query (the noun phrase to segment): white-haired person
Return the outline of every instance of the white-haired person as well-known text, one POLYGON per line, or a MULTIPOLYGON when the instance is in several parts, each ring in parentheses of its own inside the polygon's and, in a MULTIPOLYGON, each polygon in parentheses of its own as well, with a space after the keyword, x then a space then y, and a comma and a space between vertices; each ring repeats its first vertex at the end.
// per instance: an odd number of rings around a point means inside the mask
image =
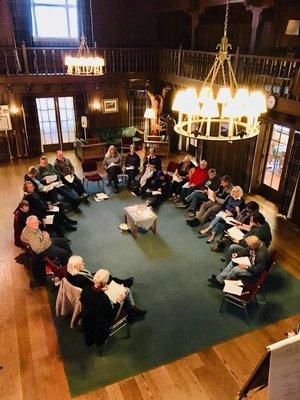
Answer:
MULTIPOLYGON (((226 216, 236 218, 245 207, 245 202, 243 198, 243 189, 239 186, 234 186, 231 190, 230 195, 226 199, 224 203, 222 204, 221 211, 225 212, 226 216)), ((220 211, 210 223, 208 227, 204 229, 199 232, 201 236, 206 236, 210 231, 211 234, 207 241, 207 243, 213 242, 215 237, 217 233, 222 227, 226 223, 222 213, 220 211)))
MULTIPOLYGON (((85 264, 83 258, 77 255, 72 255, 69 259, 67 266, 67 273, 66 278, 72 285, 83 289, 86 286, 93 286, 93 278, 94 276, 89 270, 85 269, 85 264)), ((133 285, 134 279, 133 277, 128 278, 123 280, 116 277, 110 275, 108 283, 110 283, 112 280, 119 284, 121 284, 125 287, 129 288, 133 285)))
POLYGON ((88 312, 96 317, 99 316, 106 322, 110 324, 115 320, 118 315, 121 307, 127 312, 129 322, 133 322, 137 318, 143 317, 147 312, 147 310, 143 310, 136 307, 132 295, 131 290, 127 287, 125 294, 119 295, 116 303, 113 303, 105 293, 108 289, 108 284, 110 277, 110 272, 104 269, 99 269, 95 274, 93 278, 93 285, 87 285, 82 291, 80 299, 85 313, 88 312))
POLYGON ((107 173, 109 186, 113 181, 116 191, 118 187, 118 174, 122 174, 122 170, 121 169, 122 165, 122 161, 120 156, 115 146, 111 145, 108 149, 106 154, 105 155, 103 163, 106 171, 107 173))
POLYGON ((211 284, 223 290, 224 284, 224 280, 227 279, 227 280, 242 279, 253 281, 257 280, 261 274, 266 268, 268 264, 269 258, 269 253, 264 243, 256 236, 248 236, 246 240, 247 247, 239 250, 239 252, 231 254, 232 259, 224 269, 222 272, 217 275, 212 275, 208 280, 211 284), (250 261, 250 265, 234 263, 234 259, 241 256, 248 256, 250 261))

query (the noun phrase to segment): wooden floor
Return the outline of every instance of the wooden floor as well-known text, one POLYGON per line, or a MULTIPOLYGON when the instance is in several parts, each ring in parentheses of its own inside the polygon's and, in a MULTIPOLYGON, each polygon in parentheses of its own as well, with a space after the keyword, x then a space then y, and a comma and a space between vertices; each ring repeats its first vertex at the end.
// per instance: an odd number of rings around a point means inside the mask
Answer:
MULTIPOLYGON (((1 191, 0 214, 0 275, 1 279, 0 294, 0 366, 0 400, 63 400, 70 399, 68 388, 46 292, 44 288, 29 290, 28 277, 23 267, 13 261, 14 257, 20 252, 13 246, 12 213, 22 194, 22 178, 28 166, 36 163, 37 160, 15 160, 11 163, 0 165, 0 183, 1 191)), ((126 380, 78 397, 79 400, 138 400, 142 399, 173 400, 229 400, 233 399, 262 355, 266 345, 284 338, 284 333, 294 328, 300 318, 295 316, 214 346, 174 362, 126 380)), ((300 241, 299 228, 277 216, 275 206, 258 196, 252 196, 260 203, 262 211, 272 225, 274 239, 273 244, 279 251, 281 264, 296 277, 300 278, 300 241)), ((252 394, 252 399, 262 400, 267 398, 267 391, 252 394)), ((78 163, 71 153, 73 160, 78 163)))

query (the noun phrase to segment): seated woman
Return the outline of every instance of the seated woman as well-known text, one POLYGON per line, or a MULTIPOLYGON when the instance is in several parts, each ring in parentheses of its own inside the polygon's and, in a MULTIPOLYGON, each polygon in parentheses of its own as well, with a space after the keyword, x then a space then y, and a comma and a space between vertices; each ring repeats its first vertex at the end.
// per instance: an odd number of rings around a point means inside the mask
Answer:
POLYGON ((162 171, 162 166, 160 157, 156 155, 156 150, 155 148, 151 148, 150 147, 148 156, 145 159, 143 163, 143 170, 140 177, 139 186, 134 192, 136 195, 140 195, 144 198, 146 191, 149 187, 150 183, 156 178, 158 171, 162 171))
MULTIPOLYGON (((112 324, 118 315, 120 310, 122 307, 127 313, 129 322, 133 322, 136 317, 143 317, 147 312, 147 310, 143 310, 136 307, 130 290, 128 287, 124 295, 120 295, 116 303, 113 303, 105 293, 108 289, 108 284, 110 277, 110 272, 104 269, 99 269, 95 274, 93 278, 93 284, 85 286, 81 294, 81 302, 83 306, 83 316, 87 311, 96 318, 101 317, 108 325, 112 324)), ((85 322, 83 319, 83 325, 85 322)))
POLYGON ((157 178, 153 181, 151 183, 149 187, 152 191, 153 200, 147 202, 147 205, 152 207, 154 209, 152 210, 157 210, 162 203, 166 200, 168 199, 170 191, 170 184, 166 179, 165 175, 162 171, 158 171, 157 176, 157 178), (153 195, 153 192, 159 192, 159 195, 158 193, 153 195))
MULTIPOLYGON (((242 232, 248 232, 251 226, 250 223, 251 217, 255 212, 259 211, 259 204, 254 201, 251 201, 247 203, 245 208, 240 212, 236 218, 235 226, 239 228, 242 232)), ((221 253, 228 245, 232 243, 232 242, 229 236, 225 234, 227 230, 233 226, 233 225, 225 223, 221 239, 218 242, 217 246, 211 248, 211 251, 221 253)))
POLYGON ((33 183, 36 189, 46 201, 50 201, 53 204, 58 204, 58 196, 57 187, 52 187, 50 191, 48 186, 42 183, 38 176, 38 171, 35 166, 30 166, 28 169, 27 173, 24 177, 24 181, 29 181, 33 183))
POLYGON ((15 246, 22 248, 24 247, 22 242, 21 237, 22 232, 26 225, 26 221, 29 216, 33 214, 29 212, 29 204, 26 200, 22 200, 14 212, 14 242, 15 246))
POLYGON ((63 208, 60 204, 59 208, 59 212, 53 212, 53 205, 49 205, 40 195, 35 189, 35 186, 29 181, 25 181, 23 188, 24 192, 23 200, 26 200, 29 204, 30 211, 30 215, 37 215, 41 222, 47 215, 54 215, 53 222, 53 228, 58 235, 63 238, 65 230, 74 231, 78 229, 73 225, 77 225, 77 221, 72 220, 65 215, 63 208))
POLYGON ((128 176, 127 189, 129 190, 134 186, 134 182, 139 172, 140 167, 140 163, 141 161, 139 155, 136 153, 134 145, 131 145, 129 154, 126 156, 125 161, 125 171, 128 176))
POLYGON ((39 173, 38 177, 45 186, 49 182, 47 182, 49 175, 57 178, 53 181, 57 183, 56 188, 57 192, 69 203, 72 208, 76 210, 80 204, 79 198, 77 194, 73 189, 69 188, 62 183, 59 179, 59 173, 52 164, 48 163, 48 160, 46 156, 40 156, 40 163, 38 169, 38 173, 39 173))
MULTIPOLYGON (((236 218, 245 207, 245 203, 243 197, 243 192, 242 188, 238 186, 234 186, 231 190, 231 192, 224 202, 221 207, 221 211, 225 211, 226 217, 231 217, 236 218)), ((208 238, 207 243, 210 243, 214 241, 215 236, 220 228, 224 226, 225 220, 221 213, 219 212, 214 218, 206 229, 201 230, 199 232, 202 236, 206 236, 208 232, 212 231, 211 232, 211 236, 208 238)))
POLYGON ((188 181, 190 172, 194 169, 195 169, 195 166, 191 160, 191 156, 190 155, 186 155, 183 160, 179 163, 174 173, 172 182, 170 190, 171 197, 170 200, 176 202, 181 199, 179 195, 181 191, 183 185, 188 181))
MULTIPOLYGON (((67 269, 67 273, 66 278, 72 285, 83 289, 86 285, 93 286, 93 274, 89 271, 85 269, 85 264, 81 256, 74 255, 69 258, 67 269)), ((108 282, 109 284, 112 280, 119 284, 121 284, 125 287, 129 288, 133 285, 134 279, 133 277, 128 278, 123 280, 110 275, 108 282)))
POLYGON ((118 187, 118 174, 122 174, 121 165, 122 167, 122 161, 119 154, 116 149, 115 146, 111 145, 108 149, 107 153, 105 155, 103 163, 108 177, 109 185, 111 185, 113 181, 116 191, 118 187))

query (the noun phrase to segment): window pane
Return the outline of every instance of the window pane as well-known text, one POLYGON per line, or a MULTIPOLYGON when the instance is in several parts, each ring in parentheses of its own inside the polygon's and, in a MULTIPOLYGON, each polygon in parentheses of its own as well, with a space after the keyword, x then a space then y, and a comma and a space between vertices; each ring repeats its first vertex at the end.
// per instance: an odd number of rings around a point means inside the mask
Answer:
POLYGON ((69 11, 69 15, 70 33, 70 37, 73 38, 78 38, 78 24, 77 13, 77 9, 75 8, 70 8, 69 11))
POLYGON ((42 4, 59 5, 64 5, 66 4, 66 0, 33 0, 34 4, 42 4))
POLYGON ((37 6, 35 9, 37 24, 37 33, 38 37, 68 38, 68 30, 66 9, 61 7, 57 7, 37 6), (52 22, 55 21, 55 23, 52 22))
POLYGON ((78 0, 68 0, 68 4, 71 5, 76 6, 77 4, 76 5, 77 1, 78 0))

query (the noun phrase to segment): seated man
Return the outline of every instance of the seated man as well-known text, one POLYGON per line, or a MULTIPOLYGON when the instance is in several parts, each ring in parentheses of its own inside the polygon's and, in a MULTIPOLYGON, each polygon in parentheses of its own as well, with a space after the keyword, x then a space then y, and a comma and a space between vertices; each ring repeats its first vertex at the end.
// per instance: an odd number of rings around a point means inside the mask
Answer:
POLYGON ((237 253, 233 253, 232 256, 233 259, 241 256, 248 256, 250 260, 251 264, 250 266, 243 264, 237 264, 233 262, 235 261, 230 261, 221 273, 216 276, 214 274, 207 280, 212 284, 217 287, 223 289, 224 285, 224 280, 236 279, 236 280, 244 278, 249 280, 254 280, 258 279, 262 272, 266 269, 269 259, 269 254, 267 249, 263 242, 256 236, 249 236, 246 240, 247 247, 243 248, 237 253))
POLYGON ((247 238, 254 235, 260 239, 265 245, 268 249, 272 239, 272 236, 270 226, 263 216, 260 212, 256 212, 251 215, 250 220, 249 231, 245 234, 244 238, 239 241, 235 240, 231 237, 231 241, 235 243, 228 248, 226 259, 226 263, 230 261, 232 253, 241 252, 247 245, 247 238))
POLYGON ((35 254, 42 256, 46 256, 52 259, 58 258, 58 259, 62 266, 66 265, 70 256, 71 256, 72 252, 70 248, 66 239, 56 237, 50 238, 49 233, 45 231, 41 231, 39 228, 39 221, 37 217, 32 215, 27 218, 25 227, 22 232, 21 236, 21 240, 29 245, 35 254))
POLYGON ((195 218, 191 220, 187 220, 186 223, 192 227, 195 227, 203 224, 208 221, 209 218, 212 217, 220 211, 225 200, 230 194, 232 188, 231 179, 228 175, 224 175, 221 179, 220 185, 217 191, 214 192, 214 200, 209 200, 203 203, 202 204, 199 211, 197 213, 195 218))
MULTIPOLYGON (((52 164, 48 163, 48 160, 46 156, 42 156, 41 158, 40 156, 40 163, 38 168, 39 174, 38 178, 42 181, 43 184, 47 184, 47 177, 50 176, 56 176, 56 181, 60 180, 59 179, 59 173, 54 167, 52 164)), ((80 203, 80 202, 79 198, 77 194, 74 190, 67 187, 63 184, 61 184, 58 188, 57 186, 57 191, 70 205, 73 209, 77 210, 80 203)))
POLYGON ((27 173, 24 177, 24 181, 30 181, 35 186, 35 190, 40 193, 40 194, 46 201, 50 201, 53 204, 57 204, 59 203, 58 199, 58 195, 57 188, 52 185, 45 185, 39 180, 38 175, 38 171, 35 166, 30 166, 27 171, 27 173))
POLYGON ((147 205, 152 207, 154 209, 152 210, 157 210, 162 203, 166 200, 168 199, 170 190, 170 182, 167 181, 165 175, 162 171, 158 171, 157 176, 157 178, 153 181, 151 183, 149 188, 152 192, 153 200, 147 202, 147 205), (159 192, 159 194, 153 194, 153 192, 159 192))
POLYGON ((72 163, 69 159, 65 157, 62 150, 58 150, 56 153, 56 159, 54 163, 54 167, 56 171, 58 171, 60 178, 65 185, 75 191, 81 199, 87 199, 88 197, 86 192, 80 179, 76 176, 74 167, 72 163))
MULTIPOLYGON (((85 269, 85 264, 81 256, 71 256, 68 262, 67 269, 67 273, 66 277, 69 282, 74 286, 84 289, 85 286, 93 286, 93 279, 94 275, 89 271, 85 269)), ((134 280, 133 276, 127 279, 120 279, 109 275, 108 285, 112 280, 119 284, 121 284, 125 287, 130 288, 133 284, 134 280)))
POLYGON ((182 188, 180 195, 182 201, 179 203, 177 203, 177 207, 182 208, 186 208, 187 206, 185 199, 188 196, 197 189, 200 189, 201 187, 205 182, 208 178, 207 160, 201 160, 199 165, 193 170, 189 177, 189 180, 182 188))
POLYGON ((185 203, 189 204, 188 209, 186 216, 187 217, 195 217, 196 212, 198 208, 198 205, 203 202, 208 201, 207 192, 208 192, 208 188, 214 191, 218 190, 218 188, 220 184, 220 178, 218 177, 215 169, 209 169, 208 174, 208 178, 202 188, 198 190, 193 191, 190 195, 185 198, 185 203))
POLYGON ((145 197, 146 190, 148 189, 150 184, 152 180, 156 178, 158 171, 162 171, 162 166, 160 157, 156 155, 156 150, 155 148, 151 148, 150 147, 148 156, 145 159, 143 163, 143 169, 140 176, 139 187, 138 187, 134 190, 134 194, 136 195, 140 195, 143 197, 145 197))
POLYGON ((95 274, 93 278, 93 286, 88 285, 84 288, 81 295, 81 302, 83 306, 83 325, 85 325, 84 317, 84 313, 88 311, 95 318, 100 317, 108 325, 112 324, 118 315, 121 308, 123 307, 128 314, 128 318, 129 322, 133 322, 138 317, 143 317, 147 312, 147 310, 143 310, 136 307, 132 295, 131 290, 127 287, 124 295, 120 295, 116 303, 111 302, 110 298, 105 293, 108 289, 108 284, 110 276, 110 272, 104 269, 100 269, 95 274))
POLYGON ((136 153, 134 144, 130 146, 130 151, 127 155, 125 159, 125 164, 124 166, 125 172, 128 176, 127 189, 129 190, 133 188, 135 180, 139 172, 140 166, 141 161, 139 155, 136 153))

